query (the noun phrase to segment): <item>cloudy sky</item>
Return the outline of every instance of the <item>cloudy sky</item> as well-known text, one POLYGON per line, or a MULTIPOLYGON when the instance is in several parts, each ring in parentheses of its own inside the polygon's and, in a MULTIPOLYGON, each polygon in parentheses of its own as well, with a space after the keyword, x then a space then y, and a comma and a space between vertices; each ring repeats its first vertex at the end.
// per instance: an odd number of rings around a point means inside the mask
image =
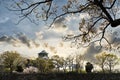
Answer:
MULTIPOLYGON (((72 53, 76 53, 74 52, 78 50, 75 48, 71 48, 71 46, 70 42, 63 42, 62 40, 62 36, 67 33, 73 33, 73 31, 68 29, 68 27, 63 24, 64 18, 62 18, 57 21, 56 21, 54 25, 57 26, 53 29, 48 29, 44 22, 42 21, 38 24, 31 23, 30 21, 26 19, 18 24, 16 24, 19 20, 18 14, 17 16, 14 12, 13 12, 6 9, 6 5, 1 3, 0 6, 0 53, 4 52, 5 51, 10 50, 8 51, 14 50, 18 51, 18 52, 27 57, 37 57, 37 53, 38 53, 43 50, 45 50, 51 54, 49 55, 57 54, 63 56, 65 56, 72 53)), ((66 19, 68 19, 70 23, 70 21, 69 17, 66 19)))
MULTIPOLYGON (((81 53, 81 54, 85 53, 87 57, 92 58, 94 54, 99 53, 97 52, 101 52, 96 49, 96 48, 95 44, 91 44, 90 46, 86 48, 82 48, 82 47, 78 49, 76 47, 72 47, 70 42, 64 41, 62 40, 62 36, 66 35, 67 34, 71 34, 78 33, 79 24, 78 24, 80 19, 85 18, 89 18, 89 15, 84 13, 84 14, 79 15, 79 17, 74 15, 72 16, 68 16, 64 18, 61 18, 55 22, 54 27, 55 25, 54 29, 48 29, 46 23, 45 23, 42 21, 39 22, 39 24, 35 24, 30 22, 30 21, 26 19, 22 21, 18 24, 16 24, 19 20, 18 14, 17 16, 14 12, 13 12, 6 9, 6 5, 1 2, 0 7, 0 53, 5 52, 3 51, 9 51, 13 50, 17 51, 23 55, 23 56, 30 57, 37 57, 37 53, 38 53, 43 50, 46 50, 49 54, 50 52, 50 56, 56 54, 60 55, 61 56, 73 55, 76 53, 81 53), (66 26, 64 23, 64 22, 67 24, 66 26)), ((111 42, 115 42, 117 43, 113 45, 115 45, 120 44, 120 38, 118 37, 117 39, 111 38, 111 42)), ((114 35, 118 34, 119 36, 118 30, 116 34, 115 32, 112 36, 113 36, 116 38, 114 35)), ((62 2, 61 3, 62 5, 62 2)))

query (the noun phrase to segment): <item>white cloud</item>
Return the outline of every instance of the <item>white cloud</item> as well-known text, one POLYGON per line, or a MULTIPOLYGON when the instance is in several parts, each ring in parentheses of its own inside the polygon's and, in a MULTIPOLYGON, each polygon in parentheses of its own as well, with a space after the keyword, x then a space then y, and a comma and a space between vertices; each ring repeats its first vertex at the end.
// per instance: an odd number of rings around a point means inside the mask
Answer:
POLYGON ((39 31, 41 32, 35 32, 36 36, 39 40, 43 39, 43 31, 39 31))
POLYGON ((72 20, 76 20, 77 21, 78 20, 79 21, 84 18, 89 19, 90 17, 88 13, 82 13, 78 15, 71 14, 73 15, 68 15, 65 19, 69 22, 72 20))
POLYGON ((90 17, 88 13, 81 13, 79 16, 80 19, 85 18, 89 19, 90 17))
POLYGON ((42 38, 42 40, 53 39, 60 39, 62 35, 61 33, 58 33, 50 29, 48 30, 44 30, 37 32, 36 37, 39 37, 38 38, 38 40, 41 36, 42 38), (39 35, 38 34, 39 32, 39 35), (37 36, 37 35, 38 35, 38 36, 37 36))

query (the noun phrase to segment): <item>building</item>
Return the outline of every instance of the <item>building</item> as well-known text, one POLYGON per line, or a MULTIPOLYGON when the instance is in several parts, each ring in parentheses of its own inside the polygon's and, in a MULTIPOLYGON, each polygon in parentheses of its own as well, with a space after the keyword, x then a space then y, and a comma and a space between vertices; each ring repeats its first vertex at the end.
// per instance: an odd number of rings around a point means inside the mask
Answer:
POLYGON ((38 58, 42 58, 46 59, 50 58, 48 57, 48 53, 44 50, 39 53, 38 54, 38 58))

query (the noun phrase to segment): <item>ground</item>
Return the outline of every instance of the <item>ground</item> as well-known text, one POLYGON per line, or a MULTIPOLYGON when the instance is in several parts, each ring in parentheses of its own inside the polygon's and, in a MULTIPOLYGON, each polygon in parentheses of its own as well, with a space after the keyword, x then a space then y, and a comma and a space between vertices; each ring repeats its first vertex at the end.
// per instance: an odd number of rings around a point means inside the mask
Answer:
POLYGON ((92 73, 88 74, 84 73, 85 74, 71 73, 56 73, 42 74, 38 73, 30 74, 13 74, 5 73, 0 75, 0 80, 120 80, 120 73, 113 73, 109 74, 97 73, 92 73))

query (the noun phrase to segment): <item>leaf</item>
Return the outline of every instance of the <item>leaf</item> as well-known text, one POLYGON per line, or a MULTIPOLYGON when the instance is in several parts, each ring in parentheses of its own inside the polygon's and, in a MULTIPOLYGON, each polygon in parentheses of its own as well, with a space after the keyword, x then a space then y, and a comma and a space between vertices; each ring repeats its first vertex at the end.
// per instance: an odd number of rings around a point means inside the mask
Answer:
POLYGON ((82 21, 82 25, 85 25, 85 19, 83 17, 82 21))

